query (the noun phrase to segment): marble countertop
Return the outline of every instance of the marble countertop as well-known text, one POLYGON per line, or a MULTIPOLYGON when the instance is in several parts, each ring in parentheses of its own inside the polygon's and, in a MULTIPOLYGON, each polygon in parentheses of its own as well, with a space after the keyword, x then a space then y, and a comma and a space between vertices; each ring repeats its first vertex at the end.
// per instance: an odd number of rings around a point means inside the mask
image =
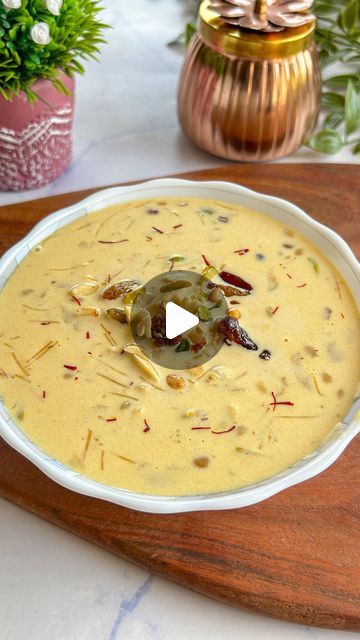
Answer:
MULTIPOLYGON (((6 640, 118 640, 123 637, 129 640, 226 640, 236 638, 240 640, 306 640, 349 640, 359 634, 309 628, 270 619, 218 603, 144 571, 101 550, 0 499, 0 621, 0 638, 6 640)), ((186 18, 186 0, 104 0, 107 21, 115 27, 108 35, 109 43, 103 50, 100 64, 89 64, 86 76, 78 80, 73 164, 57 182, 41 190, 19 194, 0 194, 1 205, 63 192, 221 165, 226 163, 194 148, 181 134, 176 117, 176 86, 182 55, 178 49, 165 47, 166 43, 178 34, 186 18)), ((318 155, 307 149, 301 149, 286 161, 329 161, 354 162, 349 150, 332 157, 318 155)))

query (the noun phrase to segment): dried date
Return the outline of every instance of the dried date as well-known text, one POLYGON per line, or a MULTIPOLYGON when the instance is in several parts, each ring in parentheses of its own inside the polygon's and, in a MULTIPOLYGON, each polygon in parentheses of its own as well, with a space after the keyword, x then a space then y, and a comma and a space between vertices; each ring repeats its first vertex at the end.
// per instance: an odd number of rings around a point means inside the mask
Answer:
POLYGON ((227 316, 218 322, 217 330, 225 336, 229 340, 235 342, 240 345, 249 350, 258 350, 258 346, 254 342, 247 333, 240 325, 238 321, 235 318, 227 316))

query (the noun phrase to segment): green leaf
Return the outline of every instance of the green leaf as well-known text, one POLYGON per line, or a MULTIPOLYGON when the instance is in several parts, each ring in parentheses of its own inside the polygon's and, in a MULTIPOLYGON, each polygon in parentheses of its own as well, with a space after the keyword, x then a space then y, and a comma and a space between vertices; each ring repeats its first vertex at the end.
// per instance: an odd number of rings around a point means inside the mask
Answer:
POLYGON ((323 81, 325 85, 332 88, 341 89, 346 89, 349 81, 353 81, 355 87, 360 87, 360 74, 343 74, 328 78, 323 81))
POLYGON ((341 11, 339 19, 339 24, 343 31, 351 33, 356 29, 358 23, 359 17, 359 12, 358 7, 359 5, 358 0, 350 0, 346 5, 341 11))
POLYGON ((327 2, 318 2, 320 3, 316 3, 316 13, 317 17, 324 15, 326 15, 333 14, 334 10, 333 6, 330 4, 325 3, 327 2))
POLYGON ((325 67, 333 64, 339 61, 343 61, 346 55, 353 53, 353 49, 349 48, 343 48, 339 51, 336 51, 332 53, 328 53, 327 51, 320 51, 320 59, 322 67, 325 67))
POLYGON ((344 118, 344 113, 336 112, 330 112, 326 117, 324 123, 324 128, 328 128, 333 129, 337 128, 343 122, 344 118))
POLYGON ((186 46, 189 44, 192 38, 196 31, 196 26, 192 23, 187 23, 185 30, 185 42, 186 46))
POLYGON ((359 142, 353 147, 352 152, 355 155, 360 153, 360 142, 359 142))
POLYGON ((338 152, 342 146, 341 138, 338 132, 331 129, 325 129, 320 131, 310 138, 307 144, 309 147, 318 152, 326 154, 334 154, 338 152))
POLYGON ((41 63, 39 56, 34 53, 33 53, 29 55, 29 59, 34 63, 37 65, 40 65, 41 63))
POLYGON ((360 108, 359 97, 351 80, 348 83, 346 95, 345 100, 345 131, 346 135, 353 133, 358 127, 360 123, 360 108))
POLYGON ((321 102, 322 106, 333 110, 341 113, 344 111, 345 103, 345 99, 342 95, 332 92, 322 93, 321 102))

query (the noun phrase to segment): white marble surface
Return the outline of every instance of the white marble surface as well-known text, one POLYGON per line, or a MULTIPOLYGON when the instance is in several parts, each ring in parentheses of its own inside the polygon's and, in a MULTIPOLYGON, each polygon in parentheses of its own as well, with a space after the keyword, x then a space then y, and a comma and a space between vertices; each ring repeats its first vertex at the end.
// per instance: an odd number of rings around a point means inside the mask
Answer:
MULTIPOLYGON (((289 640, 350 640, 358 634, 313 629, 272 620, 217 603, 148 573, 54 527, 0 499, 0 640, 118 640, 123 637, 129 640, 233 640, 289 640)), ((165 48, 165 43, 178 34, 185 18, 185 0, 105 0, 107 19, 115 28, 109 35, 109 45, 104 49, 100 64, 90 64, 86 77, 78 81, 74 162, 63 177, 47 188, 22 194, 0 194, 0 205, 73 190, 219 165, 221 161, 197 150, 181 136, 176 117, 176 84, 181 58, 179 50, 165 48)), ((329 161, 326 157, 302 148, 290 161, 329 161)), ((330 160, 348 162, 355 161, 350 152, 346 151, 330 160)))

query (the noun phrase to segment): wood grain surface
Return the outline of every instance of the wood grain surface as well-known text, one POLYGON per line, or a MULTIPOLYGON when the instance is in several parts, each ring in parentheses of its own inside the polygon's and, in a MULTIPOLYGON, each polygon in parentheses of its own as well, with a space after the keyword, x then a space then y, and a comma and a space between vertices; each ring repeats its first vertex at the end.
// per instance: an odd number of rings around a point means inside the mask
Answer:
MULTIPOLYGON (((98 545, 119 556, 201 593, 235 606, 248 608, 273 616, 305 624, 340 629, 360 629, 360 438, 356 438, 333 466, 319 476, 287 490, 260 504, 238 510, 199 512, 176 515, 145 514, 76 494, 56 484, 0 440, 0 495, 39 516, 98 545)), ((193 179, 218 179, 234 181, 259 191, 287 198, 304 208, 317 219, 338 231, 360 255, 359 203, 360 199, 360 167, 354 165, 274 164, 270 165, 236 165, 184 175, 193 179)), ((19 239, 46 214, 75 202, 92 191, 88 190, 0 208, 0 253, 19 239)))

